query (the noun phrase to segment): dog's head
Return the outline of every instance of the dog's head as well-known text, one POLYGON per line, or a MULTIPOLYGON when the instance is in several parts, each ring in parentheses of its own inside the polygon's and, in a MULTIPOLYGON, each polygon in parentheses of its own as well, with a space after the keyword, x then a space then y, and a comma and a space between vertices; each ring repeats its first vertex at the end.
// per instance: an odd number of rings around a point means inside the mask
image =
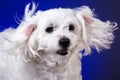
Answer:
POLYGON ((25 49, 26 54, 28 54, 34 56, 38 55, 38 56, 42 57, 44 54, 46 58, 47 58, 51 57, 51 59, 58 60, 62 59, 64 56, 64 58, 70 56, 75 53, 79 53, 80 50, 85 49, 85 55, 88 55, 91 51, 90 47, 93 47, 97 49, 98 52, 101 48, 109 48, 109 46, 112 42, 114 37, 112 33, 114 30, 116 26, 116 24, 109 22, 110 21, 104 22, 94 17, 93 13, 89 7, 85 6, 79 8, 71 9, 66 9, 60 8, 56 9, 52 9, 45 11, 39 11, 35 13, 35 4, 33 4, 33 7, 30 11, 29 8, 30 4, 29 4, 26 6, 24 19, 23 21, 18 28, 16 32, 16 34, 19 33, 19 35, 22 35, 22 38, 26 45, 23 47, 27 47, 25 49))

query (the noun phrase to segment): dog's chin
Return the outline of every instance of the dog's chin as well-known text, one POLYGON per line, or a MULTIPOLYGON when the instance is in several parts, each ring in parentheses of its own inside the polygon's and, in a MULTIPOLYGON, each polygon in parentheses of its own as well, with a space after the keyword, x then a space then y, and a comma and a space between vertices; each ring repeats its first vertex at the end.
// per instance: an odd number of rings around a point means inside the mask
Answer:
POLYGON ((66 56, 69 52, 67 48, 63 48, 56 51, 57 54, 62 56, 66 56))

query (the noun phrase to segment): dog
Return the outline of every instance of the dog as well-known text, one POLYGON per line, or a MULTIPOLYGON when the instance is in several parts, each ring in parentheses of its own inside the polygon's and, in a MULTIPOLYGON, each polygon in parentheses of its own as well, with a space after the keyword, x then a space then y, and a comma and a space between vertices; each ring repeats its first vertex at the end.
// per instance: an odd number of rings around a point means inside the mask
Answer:
POLYGON ((36 11, 36 5, 33 1, 32 6, 31 10, 30 8, 30 3, 26 5, 23 19, 16 29, 10 28, 7 29, 1 32, 0 33, 0 80, 82 80, 81 71, 81 62, 82 56, 91 54, 91 48, 92 48, 96 49, 99 53, 102 49, 109 49, 112 42, 113 42, 114 38, 113 32, 115 31, 117 27, 117 23, 108 21, 104 22, 97 18, 91 9, 87 6, 83 6, 76 8, 72 9, 68 8, 57 8, 44 11, 40 10, 36 11), (84 54, 80 53, 81 50, 85 50, 84 54))

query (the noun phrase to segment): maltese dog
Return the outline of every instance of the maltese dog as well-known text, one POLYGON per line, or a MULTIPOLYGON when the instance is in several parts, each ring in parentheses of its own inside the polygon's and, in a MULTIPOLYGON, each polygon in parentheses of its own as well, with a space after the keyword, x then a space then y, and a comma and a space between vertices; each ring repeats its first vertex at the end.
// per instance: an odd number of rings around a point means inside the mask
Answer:
POLYGON ((98 52, 105 48, 105 49, 109 49, 110 45, 113 41, 114 37, 113 33, 116 29, 117 23, 108 21, 104 22, 97 18, 95 16, 93 12, 89 7, 85 6, 80 7, 72 9, 66 8, 60 8, 52 9, 44 11, 36 11, 36 6, 33 2, 31 10, 30 8, 30 4, 26 5, 23 19, 19 25, 16 29, 11 28, 7 29, 0 33, 0 80, 82 80, 81 71, 81 63, 80 61, 83 55, 89 55, 91 52, 91 48, 95 48, 98 52), (85 50, 84 54, 80 54, 80 50, 85 50))

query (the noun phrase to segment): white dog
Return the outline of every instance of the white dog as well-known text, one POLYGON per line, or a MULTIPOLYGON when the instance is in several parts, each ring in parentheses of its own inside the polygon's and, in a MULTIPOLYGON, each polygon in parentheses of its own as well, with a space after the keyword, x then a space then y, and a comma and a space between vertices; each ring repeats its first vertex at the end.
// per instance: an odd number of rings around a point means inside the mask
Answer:
POLYGON ((94 17, 94 15, 90 8, 86 6, 83 6, 79 8, 71 9, 57 8, 59 9, 52 9, 45 11, 39 11, 35 12, 37 6, 33 3, 31 11, 30 8, 29 10, 30 4, 27 5, 25 9, 24 19, 22 20, 17 29, 14 29, 10 28, 0 33, 0 80, 82 80, 81 73, 81 64, 80 59, 82 58, 82 54, 78 53, 82 50, 85 49, 85 51, 84 55, 88 55, 91 51, 91 47, 95 48, 98 52, 102 48, 108 49, 113 41, 114 37, 113 32, 116 28, 117 23, 111 23, 110 21, 104 22, 94 17))

